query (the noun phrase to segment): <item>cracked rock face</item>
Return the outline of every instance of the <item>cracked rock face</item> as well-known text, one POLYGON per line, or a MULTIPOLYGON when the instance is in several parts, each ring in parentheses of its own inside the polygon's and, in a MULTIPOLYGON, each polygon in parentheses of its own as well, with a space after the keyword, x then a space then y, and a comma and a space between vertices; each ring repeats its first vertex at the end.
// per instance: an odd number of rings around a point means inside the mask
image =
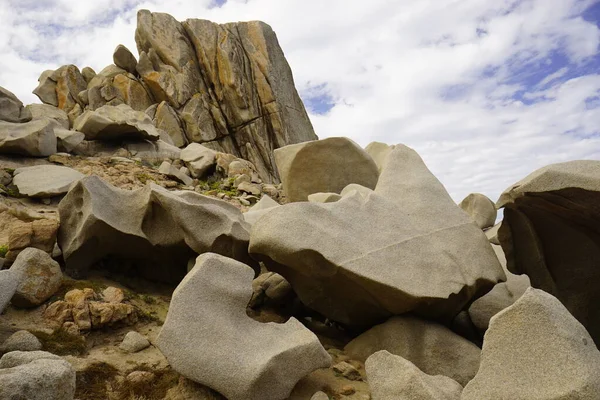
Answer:
POLYGON ((573 161, 546 166, 534 172, 505 191, 497 202, 498 208, 504 207, 504 220, 497 234, 506 256, 508 270, 516 274, 525 274, 529 276, 532 286, 539 288, 557 297, 586 328, 596 343, 600 344, 600 273, 598 263, 600 259, 600 210, 598 206, 600 199, 600 161, 573 161))
POLYGON ((58 239, 70 275, 83 276, 90 266, 99 261, 108 258, 124 262, 121 268, 132 268, 147 278, 164 282, 178 283, 185 274, 188 260, 198 254, 210 251, 250 262, 247 251, 249 237, 248 226, 244 221, 241 212, 232 204, 189 191, 170 191, 152 184, 140 189, 131 191, 118 189, 106 183, 95 175, 79 180, 59 204, 60 224, 58 239))
POLYGON ((294 86, 292 74, 274 33, 269 26, 261 22, 242 22, 221 25, 204 20, 190 19, 180 23, 169 15, 142 10, 138 14, 136 41, 140 55, 137 71, 157 102, 166 101, 178 113, 188 140, 192 142, 209 143, 214 150, 233 154, 255 164, 263 180, 278 182, 279 178, 273 157, 273 150, 286 145, 316 139, 312 126, 294 86))
POLYGON ((331 358, 321 345, 315 335, 293 317, 283 324, 257 322, 246 315, 246 307, 252 295, 253 269, 239 262, 216 254, 208 253, 198 257, 195 266, 175 290, 166 320, 157 339, 157 345, 174 369, 186 377, 218 391, 230 400, 282 400, 288 397, 296 383, 315 369, 329 367, 331 358))
POLYGON ((375 190, 352 190, 336 203, 294 203, 275 208, 253 224, 249 250, 254 258, 265 263, 270 271, 278 272, 289 281, 303 303, 333 320, 355 326, 371 326, 393 315, 412 311, 425 316, 446 320, 451 319, 473 299, 482 296, 497 282, 505 279, 504 273, 485 235, 453 201, 439 181, 432 175, 416 152, 399 144, 389 153, 375 190))

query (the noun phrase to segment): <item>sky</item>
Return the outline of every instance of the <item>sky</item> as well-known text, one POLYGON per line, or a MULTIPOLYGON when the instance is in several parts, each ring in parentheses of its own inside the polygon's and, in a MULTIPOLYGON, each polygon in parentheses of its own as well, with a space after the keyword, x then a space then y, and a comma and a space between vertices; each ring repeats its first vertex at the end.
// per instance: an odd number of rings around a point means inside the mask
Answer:
POLYGON ((457 202, 472 192, 484 193, 495 202, 502 191, 535 170, 548 164, 580 159, 600 159, 600 0, 175 0, 101 0, 78 2, 67 0, 0 0, 0 85, 15 93, 24 103, 40 103, 32 93, 41 72, 69 63, 99 71, 112 62, 113 48, 122 43, 137 55, 134 37, 137 9, 170 13, 179 20, 198 18, 221 22, 263 20, 273 27, 293 72, 296 86, 304 102, 318 137, 346 136, 365 146, 372 141, 405 144, 415 149, 457 202))

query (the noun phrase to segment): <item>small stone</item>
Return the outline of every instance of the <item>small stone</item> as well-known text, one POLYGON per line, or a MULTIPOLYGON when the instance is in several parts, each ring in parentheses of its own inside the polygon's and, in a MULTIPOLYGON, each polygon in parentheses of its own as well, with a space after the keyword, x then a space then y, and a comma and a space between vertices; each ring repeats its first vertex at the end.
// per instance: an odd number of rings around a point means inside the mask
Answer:
POLYGON ((126 380, 128 383, 135 384, 151 384, 155 377, 155 374, 151 372, 147 371, 134 371, 127 375, 126 380))
POLYGON ((102 292, 102 296, 104 301, 110 303, 116 303, 114 304, 122 303, 125 297, 125 296, 122 290, 118 288, 114 287, 108 287, 102 292))
POLYGON ((339 393, 346 396, 354 394, 356 391, 356 389, 351 385, 344 385, 339 391, 339 393))
POLYGON ((80 331, 78 326, 73 322, 65 322, 62 326, 62 330, 67 334, 71 336, 78 336, 80 335, 80 331))
POLYGON ((120 345, 119 348, 124 351, 131 353, 135 353, 140 351, 150 346, 150 343, 147 338, 139 333, 134 331, 129 331, 126 335, 123 341, 120 345))
POLYGON ((243 175, 239 175, 234 179, 233 186, 237 189, 239 185, 246 182, 246 183, 250 183, 251 181, 251 177, 245 174, 241 174, 243 175))
POLYGON ((326 393, 319 391, 312 396, 310 400, 329 400, 329 396, 326 393))
POLYGON ((247 200, 243 198, 239 197, 237 199, 240 203, 241 204, 246 206, 250 206, 252 204, 247 200))
POLYGON ((247 182, 242 182, 236 187, 239 191, 248 193, 252 195, 258 196, 262 193, 261 187, 259 184, 255 184, 247 182))
POLYGON ((331 367, 334 371, 340 374, 347 379, 355 381, 359 381, 363 379, 359 371, 355 367, 350 364, 346 362, 341 362, 331 367))
POLYGON ((38 338, 30 332, 25 330, 21 330, 16 332, 9 337, 0 347, 0 353, 7 353, 13 351, 36 351, 42 349, 42 345, 38 338))

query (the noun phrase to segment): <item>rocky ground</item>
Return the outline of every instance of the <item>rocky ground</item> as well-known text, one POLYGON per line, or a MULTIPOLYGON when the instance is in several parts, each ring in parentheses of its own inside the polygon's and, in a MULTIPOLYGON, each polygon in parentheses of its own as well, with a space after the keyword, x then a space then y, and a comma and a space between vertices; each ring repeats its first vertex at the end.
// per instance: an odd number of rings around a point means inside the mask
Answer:
POLYGON ((600 399, 600 314, 598 310, 600 273, 600 161, 572 161, 541 168, 505 190, 497 202, 475 192, 457 204, 415 151, 403 145, 372 143, 364 149, 346 137, 317 140, 294 87, 291 72, 271 28, 259 22, 220 25, 201 20, 176 21, 169 15, 139 11, 137 37, 139 60, 121 44, 115 51, 113 63, 99 73, 72 65, 42 73, 35 93, 44 104, 23 105, 13 94, 0 87, 0 399, 231 400, 337 399, 516 400, 600 399), (500 207, 505 211, 501 223, 496 222, 500 207))

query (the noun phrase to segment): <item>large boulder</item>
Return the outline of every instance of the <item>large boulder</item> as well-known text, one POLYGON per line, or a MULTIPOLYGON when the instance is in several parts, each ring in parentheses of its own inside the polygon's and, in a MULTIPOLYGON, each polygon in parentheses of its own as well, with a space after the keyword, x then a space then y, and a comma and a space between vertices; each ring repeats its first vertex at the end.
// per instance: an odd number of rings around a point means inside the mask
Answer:
POLYGON ((315 369, 329 367, 331 358, 321 345, 317 337, 293 317, 285 323, 260 323, 250 318, 246 313, 246 307, 252 295, 253 269, 239 262, 216 254, 207 253, 198 257, 195 265, 174 292, 166 320, 155 343, 176 371, 186 377, 216 390, 231 400, 281 400, 287 398, 298 381, 315 369))
POLYGON ((38 338, 27 330, 20 330, 13 334, 0 345, 0 354, 15 351, 37 351, 42 349, 42 345, 38 338))
POLYGON ((537 400, 597 399, 600 392, 600 353, 587 331, 568 311, 557 299, 541 290, 530 288, 517 302, 492 318, 489 328, 485 335, 481 357, 481 366, 475 378, 466 385, 460 400, 501 399, 522 400, 539 399, 537 400))
POLYGON ((459 207, 465 211, 472 219, 474 223, 482 229, 485 229, 493 226, 496 220, 497 212, 495 205, 489 198, 482 194, 478 193, 471 193, 459 203, 459 207))
POLYGON ((54 400, 73 400, 75 395, 76 373, 70 363, 58 356, 42 351, 33 351, 29 352, 16 351, 5 354, 0 360, 0 399, 54 400))
POLYGON ((573 161, 547 166, 534 172, 505 191, 498 200, 497 207, 504 207, 504 219, 497 235, 506 254, 508 270, 516 274, 527 274, 533 287, 539 288, 557 297, 578 320, 587 328, 598 346, 600 342, 600 272, 598 265, 600 258, 600 209, 597 205, 600 201, 600 161, 573 161))
POLYGON ((358 145, 350 139, 341 137, 336 137, 286 146, 275 150, 275 158, 285 193, 289 202, 307 201, 309 195, 320 192, 339 193, 350 184, 358 184, 374 190, 377 183, 379 173, 377 166, 371 157, 358 145))
POLYGON ((33 119, 50 119, 56 121, 60 127, 69 130, 69 119, 67 113, 63 110, 51 105, 45 104, 30 104, 25 107, 31 114, 33 119))
POLYGON ((41 198, 58 196, 67 193, 70 187, 76 182, 86 176, 71 168, 62 166, 52 165, 44 165, 42 166, 36 166, 19 168, 14 171, 13 183, 18 189, 20 194, 30 197, 34 197, 41 198))
POLYGON ((114 64, 118 67, 123 69, 130 73, 134 74, 136 73, 137 61, 135 57, 127 47, 121 44, 119 44, 116 48, 113 54, 113 58, 114 64))
POLYGON ((374 353, 383 350, 404 358, 411 362, 424 372, 430 375, 443 375, 449 377, 463 385, 470 381, 478 371, 480 358, 480 349, 471 342, 439 324, 410 316, 398 316, 390 319, 384 323, 376 326, 354 339, 345 347, 345 351, 353 358, 363 362, 374 353))
POLYGON ((57 140, 54 132, 55 122, 45 119, 40 120, 34 120, 24 123, 15 123, 0 121, 0 154, 15 154, 27 156, 44 157, 51 155, 57 152, 57 140))
POLYGON ((511 305, 520 298, 530 285, 530 279, 525 275, 515 275, 506 269, 506 259, 501 247, 497 245, 492 245, 504 270, 507 277, 506 282, 502 282, 495 285, 492 290, 472 303, 468 310, 469 318, 480 332, 485 332, 489 326, 489 322, 494 315, 511 305))
POLYGON ((10 302, 20 283, 21 275, 16 271, 10 269, 8 270, 0 270, 0 313, 2 313, 6 307, 10 302))
POLYGON ((317 139, 303 104, 295 88, 291 71, 272 29, 261 21, 243 22, 220 25, 206 20, 189 19, 181 23, 169 15, 141 10, 138 14, 138 20, 135 38, 140 56, 137 71, 157 102, 166 101, 178 114, 187 138, 192 142, 205 143, 216 151, 234 154, 255 164, 263 180, 278 182, 279 178, 273 156, 274 149, 290 144, 317 139))
POLYGON ((389 155, 375 191, 352 190, 339 201, 331 203, 292 203, 274 209, 254 223, 250 243, 250 251, 254 258, 265 263, 269 270, 279 273, 289 281, 303 303, 330 318, 341 323, 366 327, 381 322, 390 316, 412 311, 429 317, 451 320, 472 300, 486 293, 497 281, 505 279, 504 273, 485 235, 453 201, 439 181, 432 175, 415 151, 399 144, 389 155))
POLYGON ((85 135, 83 133, 71 130, 56 128, 54 130, 57 140, 57 148, 59 152, 71 152, 77 148, 85 139, 85 135))
POLYGON ((115 65, 109 65, 92 78, 89 82, 87 90, 81 93, 83 96, 82 101, 88 104, 88 109, 95 110, 105 105, 116 106, 123 104, 129 105, 133 109, 137 111, 144 111, 155 102, 145 86, 136 76, 115 65))
POLYGON ((249 235, 249 226, 244 222, 241 212, 232 204, 190 191, 169 191, 152 183, 141 189, 131 191, 118 189, 106 183, 96 176, 81 179, 61 201, 58 208, 61 222, 58 239, 70 275, 81 276, 95 263, 108 257, 129 261, 139 273, 147 278, 168 282, 179 282, 187 271, 187 261, 195 255, 210 251, 240 260, 249 262, 247 250, 249 235))
POLYGON ((364 363, 373 400, 395 400, 404 399, 427 400, 460 400, 462 387, 459 383, 445 376, 440 375, 432 376, 423 372, 411 362, 402 357, 394 355, 384 350, 371 355, 364 363))
POLYGON ((0 120, 3 121, 16 123, 27 122, 32 119, 32 113, 28 108, 24 108, 23 104, 13 93, 2 87, 0 87, 0 120))
POLYGON ((51 256, 42 250, 34 248, 28 248, 20 252, 11 268, 21 277, 19 284, 11 300, 12 304, 18 307, 25 308, 34 307, 43 303, 51 297, 60 287, 62 283, 63 275, 59 264, 51 258, 51 256))
POLYGON ((149 117, 144 112, 136 111, 126 104, 121 104, 117 106, 105 105, 93 111, 89 110, 85 112, 74 121, 74 129, 85 134, 86 140, 114 140, 137 139, 143 139, 155 141, 160 139, 160 134, 149 117))
POLYGON ((197 143, 192 143, 181 151, 181 159, 185 164, 194 178, 200 178, 208 172, 211 168, 215 166, 216 162, 215 158, 217 153, 215 151, 208 148, 197 143))

